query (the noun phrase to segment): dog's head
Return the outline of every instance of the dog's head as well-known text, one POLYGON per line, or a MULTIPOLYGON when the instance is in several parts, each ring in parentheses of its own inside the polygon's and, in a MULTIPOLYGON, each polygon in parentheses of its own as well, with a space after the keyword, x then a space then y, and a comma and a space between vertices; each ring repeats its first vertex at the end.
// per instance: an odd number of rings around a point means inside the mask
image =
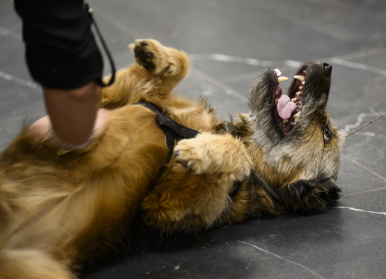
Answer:
POLYGON ((337 178, 340 162, 340 155, 344 139, 344 134, 337 130, 327 112, 326 107, 330 89, 332 66, 325 63, 308 62, 299 68, 285 96, 278 84, 287 78, 281 77, 281 71, 268 69, 263 72, 254 83, 250 91, 248 106, 250 119, 253 123, 253 146, 258 150, 255 155, 255 162, 257 170, 268 184, 282 187, 295 184, 302 180, 313 184, 317 184, 322 181, 334 184, 337 178))

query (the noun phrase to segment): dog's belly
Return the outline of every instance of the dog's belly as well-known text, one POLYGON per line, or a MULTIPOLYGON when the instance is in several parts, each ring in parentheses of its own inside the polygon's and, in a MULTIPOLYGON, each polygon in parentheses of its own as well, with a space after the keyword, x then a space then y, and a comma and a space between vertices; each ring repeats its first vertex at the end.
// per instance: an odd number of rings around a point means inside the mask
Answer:
MULTIPOLYGON (((112 112, 111 119, 107 132, 95 149, 87 154, 76 157, 72 160, 57 158, 41 163, 42 160, 36 157, 40 164, 34 165, 33 157, 15 156, 14 160, 3 171, 0 187, 0 194, 7 192, 13 195, 1 195, 0 216, 4 215, 4 222, 0 231, 0 244, 9 249, 23 247, 43 249, 58 259, 77 259, 82 260, 95 253, 103 253, 121 239, 128 228, 144 195, 148 184, 164 163, 167 152, 164 133, 157 127, 154 112, 140 106, 127 106, 112 112), (10 208, 12 212, 5 214, 4 205, 10 208)), ((24 152, 17 145, 7 152, 8 157, 14 152, 24 152)))

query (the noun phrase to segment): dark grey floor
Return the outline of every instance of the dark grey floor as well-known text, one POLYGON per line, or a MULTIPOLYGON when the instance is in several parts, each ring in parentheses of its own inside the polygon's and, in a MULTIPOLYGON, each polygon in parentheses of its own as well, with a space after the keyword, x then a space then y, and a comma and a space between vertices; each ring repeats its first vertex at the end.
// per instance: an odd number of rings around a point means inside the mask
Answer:
MULTIPOLYGON (((340 129, 349 132, 386 111, 386 0, 353 1, 347 0, 158 0, 128 1, 124 0, 91 0, 97 20, 119 68, 134 62, 126 46, 136 38, 154 38, 165 44, 187 51, 195 61, 191 75, 179 85, 179 91, 190 96, 206 95, 224 117, 244 111, 249 87, 259 72, 267 66, 280 69, 284 76, 292 76, 298 64, 312 59, 333 64, 333 79, 328 110, 340 129)), ((101 278, 386 278, 386 129, 386 117, 348 138, 343 151, 339 184, 343 191, 341 206, 317 216, 284 216, 269 220, 255 220, 239 225, 213 229, 193 237, 176 236, 160 241, 154 237, 136 239, 133 251, 121 254, 110 263, 83 275, 86 279, 101 278)), ((17 134, 23 122, 30 123, 45 114, 40 89, 31 79, 25 67, 20 22, 13 11, 11 2, 0 0, 0 87, 2 99, 0 103, 0 151, 17 134)))

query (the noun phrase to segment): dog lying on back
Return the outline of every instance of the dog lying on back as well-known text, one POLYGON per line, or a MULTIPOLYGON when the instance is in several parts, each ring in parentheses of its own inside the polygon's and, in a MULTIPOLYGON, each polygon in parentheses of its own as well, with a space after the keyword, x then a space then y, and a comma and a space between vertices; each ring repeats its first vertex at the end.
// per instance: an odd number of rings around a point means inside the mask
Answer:
POLYGON ((333 126, 326 110, 331 78, 331 65, 306 62, 299 70, 285 98, 278 84, 283 80, 280 71, 267 69, 256 80, 250 91, 247 114, 240 114, 237 121, 226 122, 220 119, 206 100, 194 101, 170 92, 189 72, 190 60, 184 52, 165 47, 155 40, 138 40, 132 46, 137 63, 117 73, 116 83, 104 90, 102 106, 112 110, 108 130, 95 148, 86 153, 70 152, 61 156, 57 156, 57 147, 49 141, 44 144, 34 141, 25 129, 9 146, 0 157, 0 278, 74 278, 72 271, 84 263, 89 263, 105 256, 117 246, 129 230, 134 218, 140 214, 144 225, 153 227, 166 234, 179 231, 192 232, 222 223, 234 224, 248 219, 294 212, 322 212, 338 203, 340 189, 334 184, 337 178, 344 136, 333 126), (200 133, 193 138, 178 140, 169 162, 165 161, 170 153, 165 142, 165 135, 157 125, 155 112, 142 105, 131 105, 138 102, 152 103, 177 122, 200 133))

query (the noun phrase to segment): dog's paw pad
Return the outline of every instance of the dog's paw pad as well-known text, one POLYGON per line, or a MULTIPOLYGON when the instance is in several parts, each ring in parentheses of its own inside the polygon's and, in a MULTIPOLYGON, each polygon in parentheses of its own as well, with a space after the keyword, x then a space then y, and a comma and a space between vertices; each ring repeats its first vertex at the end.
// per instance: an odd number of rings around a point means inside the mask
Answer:
POLYGON ((178 75, 182 70, 181 64, 183 60, 180 59, 181 53, 171 48, 165 47, 156 40, 148 39, 137 39, 134 44, 130 44, 129 47, 133 52, 137 63, 142 66, 153 74, 165 77, 172 77, 178 75))
POLYGON ((135 58, 137 59, 138 63, 148 70, 154 70, 156 67, 154 63, 153 64, 154 53, 148 48, 149 44, 145 41, 138 41, 134 46, 132 45, 129 47, 133 48, 135 58))

